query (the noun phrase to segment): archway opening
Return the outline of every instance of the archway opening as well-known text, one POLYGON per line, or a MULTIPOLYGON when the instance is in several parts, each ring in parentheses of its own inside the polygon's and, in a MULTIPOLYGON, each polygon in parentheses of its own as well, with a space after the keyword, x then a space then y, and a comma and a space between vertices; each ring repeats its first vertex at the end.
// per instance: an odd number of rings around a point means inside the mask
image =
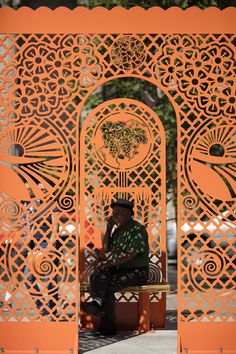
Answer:
MULTIPOLYGON (((166 210, 167 232, 167 248, 168 270, 168 276, 171 280, 171 285, 172 295, 168 305, 167 316, 167 328, 177 329, 177 313, 176 309, 177 283, 176 277, 177 257, 176 224, 176 213, 177 195, 176 191, 177 179, 176 175, 177 171, 176 167, 177 161, 176 115, 173 107, 168 97, 160 88, 148 81, 141 78, 133 77, 119 77, 108 81, 94 90, 85 101, 80 113, 80 130, 83 130, 84 125, 91 114, 98 106, 103 105, 119 98, 126 99, 134 99, 144 104, 152 110, 159 118, 164 128, 166 141, 166 174, 167 206, 166 210)), ((93 241, 89 244, 96 257, 97 250, 93 250, 93 241)), ((81 154, 84 154, 84 148, 81 148, 81 154)), ((99 119, 99 114, 93 119, 99 119)), ((95 182, 99 184, 98 180, 95 182)), ((83 167, 82 165, 81 172, 83 167)))

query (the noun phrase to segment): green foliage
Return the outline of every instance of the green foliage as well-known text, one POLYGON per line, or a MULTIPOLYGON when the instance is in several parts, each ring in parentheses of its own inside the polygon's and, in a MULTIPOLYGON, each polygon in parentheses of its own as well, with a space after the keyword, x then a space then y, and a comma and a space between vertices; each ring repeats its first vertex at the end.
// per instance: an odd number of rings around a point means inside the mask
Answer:
POLYGON ((147 9, 154 6, 158 6, 166 9, 173 6, 177 6, 183 9, 185 9, 192 6, 196 6, 202 9, 204 9, 210 6, 215 6, 221 9, 231 6, 236 7, 236 0, 190 0, 139 0, 141 1, 133 0, 108 0, 110 1, 102 0, 88 0, 86 1, 82 0, 78 0, 78 5, 84 5, 90 8, 93 8, 97 6, 102 6, 108 9, 111 9, 116 6, 121 6, 128 9, 134 6, 139 6, 145 9, 147 9))
MULTIPOLYGON (((128 9, 134 6, 139 6, 147 9, 154 6, 158 6, 166 9, 173 6, 177 6, 185 9, 192 6, 196 6, 202 9, 204 9, 210 6, 215 6, 221 9, 228 7, 236 7, 236 0, 158 0, 107 0, 77 0, 77 5, 87 7, 91 9, 98 6, 102 6, 108 9, 111 9, 116 6, 121 6, 128 9)), ((16 8, 20 6, 38 7, 39 6, 47 6, 55 8, 57 6, 63 6, 73 8, 76 1, 68 1, 56 0, 52 1, 40 0, 0 0, 0 5, 2 6, 7 5, 16 8)))

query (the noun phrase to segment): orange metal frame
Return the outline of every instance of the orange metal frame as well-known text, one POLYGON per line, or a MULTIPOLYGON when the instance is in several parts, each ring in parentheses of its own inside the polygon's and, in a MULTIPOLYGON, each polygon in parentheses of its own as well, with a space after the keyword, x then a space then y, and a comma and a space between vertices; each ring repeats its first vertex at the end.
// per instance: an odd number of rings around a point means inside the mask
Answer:
MULTIPOLYGON (((78 349, 78 257, 80 249, 81 278, 86 261, 97 256, 100 246, 100 231, 104 226, 104 220, 109 211, 106 207, 114 196, 126 196, 134 200, 136 216, 148 226, 151 250, 150 259, 158 264, 165 277, 165 133, 160 119, 153 110, 142 102, 120 97, 100 104, 90 112, 86 112, 86 102, 90 95, 111 80, 129 78, 145 80, 159 88, 168 98, 176 113, 178 153, 178 308, 179 353, 236 353, 235 340, 235 167, 236 158, 235 127, 235 8, 229 8, 223 11, 213 8, 204 11, 194 8, 183 11, 175 7, 165 11, 157 7, 146 11, 137 7, 130 10, 117 8, 110 11, 100 8, 90 11, 81 7, 72 11, 62 8, 52 11, 43 7, 35 11, 25 8, 16 11, 6 8, 0 10, 0 174, 0 212, 1 226, 0 265, 1 273, 0 296, 1 317, 0 328, 0 346, 7 352, 75 353, 78 349)), ((127 307, 137 310, 138 304, 134 293, 129 297, 125 294, 118 298, 120 309, 119 327, 127 326, 127 319, 122 315, 127 307)), ((152 296, 152 322, 157 321, 158 304, 165 300, 152 296)), ((128 325, 133 326, 132 315, 128 325)))

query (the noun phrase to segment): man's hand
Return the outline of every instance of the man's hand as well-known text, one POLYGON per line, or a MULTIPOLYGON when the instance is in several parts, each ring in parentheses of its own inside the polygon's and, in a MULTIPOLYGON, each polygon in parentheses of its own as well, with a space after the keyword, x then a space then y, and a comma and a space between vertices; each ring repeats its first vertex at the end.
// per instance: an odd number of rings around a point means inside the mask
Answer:
POLYGON ((109 216, 107 220, 107 226, 105 234, 102 241, 103 249, 104 252, 110 252, 111 250, 110 242, 111 238, 111 234, 113 227, 115 224, 115 218, 114 220, 113 216, 109 216))
POLYGON ((120 255, 118 258, 114 259, 110 258, 111 259, 106 259, 98 262, 96 265, 96 267, 100 269, 104 269, 107 268, 121 265, 126 263, 133 259, 138 253, 135 250, 134 252, 130 252, 125 254, 120 255))
POLYGON ((112 229, 115 224, 115 220, 114 220, 113 216, 110 216, 107 220, 107 231, 106 229, 107 233, 111 234, 112 229))
POLYGON ((110 268, 108 267, 113 267, 114 265, 114 261, 108 260, 104 260, 106 261, 100 261, 96 264, 96 268, 101 269, 110 268))

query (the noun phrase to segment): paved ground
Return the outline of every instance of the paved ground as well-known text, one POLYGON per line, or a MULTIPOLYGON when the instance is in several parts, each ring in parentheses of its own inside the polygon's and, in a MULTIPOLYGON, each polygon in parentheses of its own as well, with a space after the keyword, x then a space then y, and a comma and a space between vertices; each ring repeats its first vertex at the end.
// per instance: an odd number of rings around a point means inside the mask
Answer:
POLYGON ((140 334, 134 331, 124 332, 120 332, 115 336, 110 337, 98 336, 92 331, 80 331, 79 344, 79 354, 87 353, 86 354, 92 353, 101 354, 143 354, 147 353, 170 354, 177 354, 177 296, 176 265, 171 265, 168 270, 169 282, 171 285, 171 291, 167 297, 167 330, 158 330, 143 334, 140 334))
POLYGON ((155 331, 140 335, 136 334, 126 333, 121 333, 116 336, 112 338, 93 338, 92 334, 87 334, 86 339, 86 345, 81 339, 79 353, 83 353, 90 354, 88 353, 104 354, 143 354, 147 353, 170 354, 177 354, 177 331, 173 330, 166 330, 162 331, 155 331), (91 344, 89 349, 89 343, 91 344))

